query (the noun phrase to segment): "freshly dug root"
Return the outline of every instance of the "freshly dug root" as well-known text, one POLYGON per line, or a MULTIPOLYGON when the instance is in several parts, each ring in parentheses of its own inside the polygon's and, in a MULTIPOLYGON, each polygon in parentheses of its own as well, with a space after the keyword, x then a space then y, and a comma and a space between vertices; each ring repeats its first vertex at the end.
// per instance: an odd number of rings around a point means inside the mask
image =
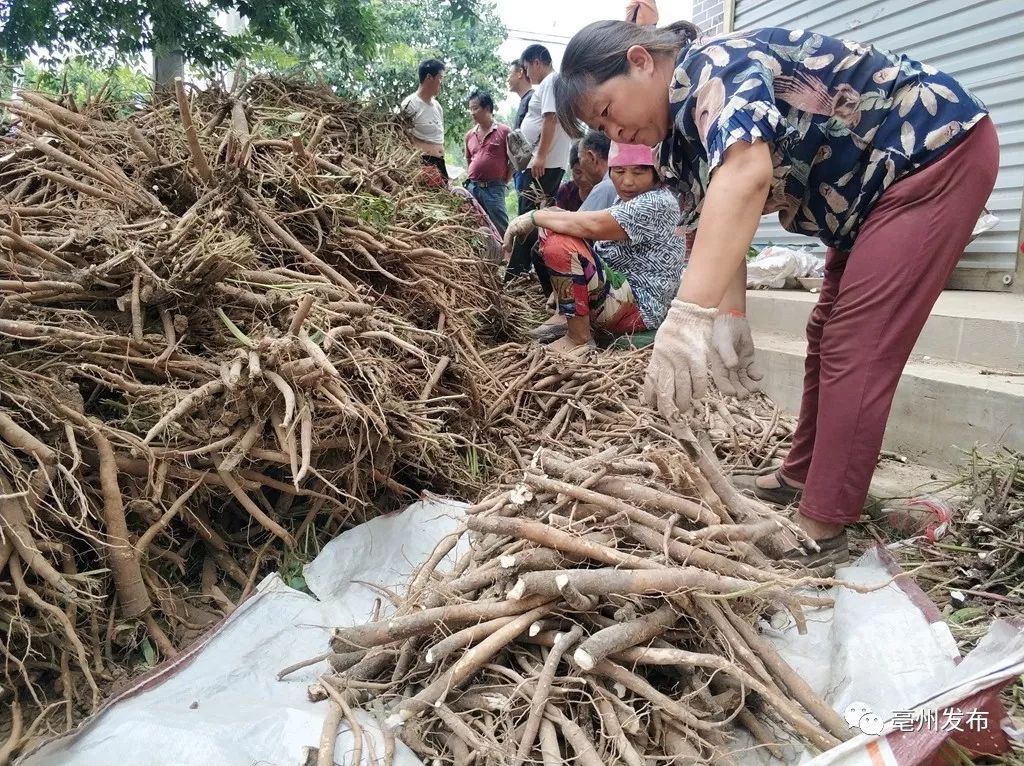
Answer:
MULTIPOLYGON (((548 700, 553 679, 562 657, 569 648, 578 642, 583 633, 582 627, 576 626, 565 634, 561 634, 555 639, 554 644, 546 659, 536 684, 536 690, 531 701, 531 709, 512 766, 520 766, 526 759, 532 749, 548 707, 548 700)), ((568 720, 560 716, 558 720, 568 720)))
POLYGON ((343 630, 336 630, 332 638, 332 644, 336 646, 346 646, 358 649, 366 649, 429 632, 439 625, 449 626, 520 615, 548 602, 543 598, 532 598, 518 602, 498 601, 484 603, 480 602, 446 607, 439 607, 414 613, 400 618, 392 618, 343 630))
POLYGON ((600 716, 602 727, 613 740, 616 753, 627 766, 645 766, 646 762, 633 744, 628 733, 622 725, 615 707, 610 701, 605 691, 600 689, 598 697, 594 701, 600 716))
MULTIPOLYGON (((557 465, 569 481, 547 480, 535 466, 551 466, 543 446, 514 485, 502 487, 466 514, 470 548, 448 572, 437 566, 464 533, 445 539, 411 579, 413 586, 390 619, 335 631, 333 649, 374 648, 372 669, 366 661, 335 673, 338 686, 371 684, 386 722, 417 751, 446 764, 463 763, 477 755, 503 764, 561 763, 570 758, 583 764, 730 763, 734 727, 748 728, 758 744, 775 754, 784 739, 824 752, 850 737, 823 709, 821 698, 792 680, 796 673, 754 637, 753 620, 782 608, 799 611, 802 601, 821 601, 798 592, 809 580, 758 567, 748 543, 779 527, 774 514, 751 505, 741 514, 726 513, 658 516, 639 504, 639 497, 661 509, 715 506, 703 482, 692 481, 692 462, 648 461, 650 450, 621 419, 608 417, 609 434, 583 442, 575 453, 562 444, 557 465), (579 470, 593 470, 612 460, 621 481, 605 484, 606 469, 585 480, 579 470)), ((646 431, 658 447, 680 444, 670 433, 646 431)))
POLYGON ((810 712, 828 731, 832 736, 840 740, 850 739, 853 734, 843 718, 826 703, 809 685, 806 681, 793 671, 772 646, 764 639, 747 623, 726 606, 725 609, 728 619, 751 648, 757 653, 783 690, 787 692, 810 712))
POLYGON ((639 595, 661 593, 671 594, 688 591, 707 593, 753 595, 760 592, 764 595, 778 597, 782 593, 777 587, 719 575, 694 567, 676 567, 672 568, 633 570, 608 568, 585 570, 562 570, 524 573, 508 594, 509 598, 515 600, 529 596, 554 598, 568 585, 583 595, 639 595))
POLYGON ((543 766, 562 766, 565 762, 561 754, 561 749, 559 745, 558 734, 556 727, 549 719, 545 718, 541 723, 540 734, 540 746, 543 766))
MULTIPOLYGON (((714 513, 699 504, 677 495, 663 492, 641 484, 610 477, 598 481, 596 485, 597 492, 609 497, 624 501, 620 504, 611 503, 613 509, 624 509, 631 505, 672 513, 676 513, 697 523, 707 525, 717 524, 721 521, 714 513)), ((591 475, 586 469, 576 468, 571 465, 548 456, 542 462, 543 467, 573 481, 586 481, 591 475)), ((559 490, 584 502, 606 499, 600 495, 592 494, 581 488, 574 488, 570 485, 556 485, 559 490)), ((544 488, 553 486, 549 484, 544 488)))
POLYGON ((575 557, 596 560, 605 564, 654 568, 659 565, 644 559, 563 531, 548 525, 521 519, 474 516, 467 519, 467 526, 474 531, 518 537, 575 557))
POLYGON ((147 612, 152 604, 143 577, 137 551, 130 541, 123 499, 119 484, 115 455, 109 441, 90 420, 91 436, 99 456, 99 476, 103 499, 104 521, 108 536, 109 562, 120 605, 127 617, 137 617, 147 612))
POLYGON ((556 708, 549 705, 546 714, 552 721, 561 730, 563 737, 575 753, 575 761, 582 766, 605 766, 594 744, 578 724, 564 715, 556 708))
POLYGON ((16 697, 11 704, 11 727, 6 740, 0 747, 0 766, 7 766, 10 762, 12 754, 16 751, 22 738, 24 724, 21 706, 18 699, 16 697))
MULTIPOLYGON (((504 293, 499 273, 481 257, 489 250, 477 211, 447 191, 418 181, 418 159, 403 124, 393 115, 336 97, 324 88, 241 74, 236 91, 195 91, 177 82, 171 102, 129 112, 101 100, 76 110, 40 94, 26 93, 7 104, 19 128, 6 136, 4 173, 0 179, 0 480, 0 575, 17 556, 27 593, 70 615, 70 630, 49 610, 13 604, 32 617, 11 621, 0 660, 0 686, 18 695, 26 721, 45 713, 40 729, 61 732, 90 709, 75 690, 80 654, 100 687, 139 667, 151 651, 169 658, 240 601, 262 576, 375 514, 398 510, 422 489, 478 500, 491 480, 518 465, 505 440, 522 443, 527 427, 512 422, 485 427, 487 403, 498 399, 501 380, 482 354, 499 346, 511 351, 533 315, 524 291, 504 293), (282 113, 302 117, 288 127, 290 142, 277 136, 282 113), (30 657, 37 667, 29 672, 17 657, 30 657)), ((9 706, 0 704, 0 730, 9 724, 9 706)))
POLYGON ((517 636, 527 630, 532 623, 550 611, 549 602, 535 609, 518 616, 507 624, 500 627, 484 640, 469 650, 447 671, 416 695, 403 701, 388 720, 388 726, 402 723, 413 715, 423 711, 426 707, 437 703, 450 687, 458 685, 488 661, 517 636))
POLYGON ((173 422, 201 404, 204 399, 220 393, 226 387, 220 379, 210 381, 187 395, 174 407, 161 417, 159 421, 150 428, 143 439, 143 444, 149 444, 167 428, 173 422))
POLYGON ((664 604, 654 611, 635 620, 608 627, 595 633, 578 646, 573 656, 575 663, 585 671, 591 670, 606 657, 626 649, 644 644, 660 635, 670 628, 678 621, 679 617, 672 603, 664 604))
MULTIPOLYGON (((582 642, 616 621, 629 624, 672 603, 680 618, 670 632, 687 650, 728 653, 764 682, 733 642, 746 643, 719 607, 720 624, 701 619, 703 592, 750 624, 768 609, 802 603, 756 547, 783 519, 731 492, 721 468, 758 471, 779 458, 793 430, 767 400, 710 399, 694 421, 707 423, 708 435, 676 431, 638 403, 647 351, 607 351, 567 361, 522 342, 524 330, 544 319, 543 300, 525 279, 504 284, 491 263, 479 213, 454 194, 419 182, 419 157, 397 118, 338 98, 321 88, 244 75, 234 92, 194 92, 179 82, 171 102, 129 114, 101 101, 78 109, 31 92, 5 106, 17 119, 0 185, 0 480, 0 574, 10 572, 22 619, 10 621, 0 657, 0 685, 15 692, 23 715, 47 731, 63 730, 88 711, 76 684, 98 699, 119 670, 136 668, 151 650, 170 658, 250 593, 261 576, 304 556, 351 526, 402 507, 424 490, 466 499, 473 549, 448 572, 447 539, 385 619, 341 631, 321 658, 339 678, 384 697, 390 714, 426 690, 406 735, 432 757, 482 761, 477 742, 436 703, 464 716, 482 743, 517 742, 549 648, 529 642, 536 618, 514 637, 506 634, 542 606, 553 630, 583 629, 582 642), (657 579, 677 563, 697 571, 679 593, 652 591, 590 592, 571 575, 539 598, 509 599, 519 579, 538 573, 610 567, 657 579), (491 638, 508 637, 490 654, 491 638)), ((571 664, 571 645, 557 665, 529 761, 597 757, 666 760, 665 738, 648 701, 627 690, 623 699, 583 694, 605 678, 571 664), (618 732, 602 737, 597 703, 616 712, 618 732)), ((685 740, 703 754, 721 750, 715 732, 676 719, 685 740)), ((728 726, 714 706, 697 701, 693 719, 728 726)), ((675 700, 707 683, 707 669, 696 669, 693 688, 660 688, 675 700)), ((691 683, 670 667, 672 684, 691 683)))
POLYGON ((25 513, 21 505, 21 498, 15 496, 11 485, 0 473, 0 529, 29 569, 67 598, 75 598, 75 591, 72 585, 52 566, 39 549, 28 525, 25 513))
POLYGON ((691 668, 700 667, 720 670, 727 674, 735 675, 746 686, 760 694, 765 701, 777 710, 784 719, 810 741, 823 749, 827 749, 852 736, 850 732, 839 730, 842 738, 831 737, 828 733, 821 731, 799 711, 796 705, 752 676, 723 658, 712 655, 703 655, 676 649, 648 648, 636 648, 617 653, 616 659, 634 664, 663 665, 691 668))
POLYGON ((325 718, 319 744, 315 766, 334 766, 335 762, 334 757, 336 743, 338 735, 338 730, 344 716, 343 708, 333 698, 330 702, 329 712, 325 718))
POLYGON ((426 652, 425 659, 428 664, 432 664, 442 661, 453 652, 471 645, 492 634, 496 630, 506 625, 516 617, 510 616, 476 624, 462 630, 437 643, 426 652))

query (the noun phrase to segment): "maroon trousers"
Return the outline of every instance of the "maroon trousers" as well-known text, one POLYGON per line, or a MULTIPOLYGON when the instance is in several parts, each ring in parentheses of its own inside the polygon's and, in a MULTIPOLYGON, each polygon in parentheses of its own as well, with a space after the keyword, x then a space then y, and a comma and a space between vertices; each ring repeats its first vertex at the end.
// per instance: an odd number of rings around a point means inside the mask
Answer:
POLYGON ((930 164, 894 184, 881 197, 864 222, 851 252, 828 251, 821 294, 807 326, 808 347, 801 409, 792 447, 782 469, 785 478, 806 483, 799 511, 808 517, 826 523, 850 523, 860 516, 881 447, 892 400, 906 362, 932 308, 953 271, 994 186, 999 162, 998 138, 992 121, 986 117, 949 151, 930 164))

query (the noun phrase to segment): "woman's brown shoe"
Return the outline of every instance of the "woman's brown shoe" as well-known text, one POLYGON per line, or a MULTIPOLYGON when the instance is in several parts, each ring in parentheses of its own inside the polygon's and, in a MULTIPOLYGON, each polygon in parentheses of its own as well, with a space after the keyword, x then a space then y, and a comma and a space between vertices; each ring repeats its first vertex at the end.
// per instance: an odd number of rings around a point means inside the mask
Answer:
POLYGON ((818 551, 812 551, 808 545, 798 545, 780 554, 777 559, 778 563, 794 569, 806 570, 808 574, 818 577, 833 577, 836 567, 850 562, 848 534, 844 531, 838 535, 815 541, 818 551))
POLYGON ((788 483, 779 468, 773 475, 780 486, 773 488, 765 488, 758 486, 756 482, 759 476, 743 475, 732 477, 732 482, 739 490, 765 502, 784 507, 792 505, 798 502, 802 494, 802 488, 796 487, 788 483))

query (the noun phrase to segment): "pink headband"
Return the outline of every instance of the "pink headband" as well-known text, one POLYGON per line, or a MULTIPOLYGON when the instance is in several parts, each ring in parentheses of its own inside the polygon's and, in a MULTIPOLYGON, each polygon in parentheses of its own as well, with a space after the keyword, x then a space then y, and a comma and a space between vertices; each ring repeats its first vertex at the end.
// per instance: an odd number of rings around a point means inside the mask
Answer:
POLYGON ((609 167, 641 166, 655 166, 652 150, 650 146, 634 144, 624 144, 612 142, 609 154, 609 167))

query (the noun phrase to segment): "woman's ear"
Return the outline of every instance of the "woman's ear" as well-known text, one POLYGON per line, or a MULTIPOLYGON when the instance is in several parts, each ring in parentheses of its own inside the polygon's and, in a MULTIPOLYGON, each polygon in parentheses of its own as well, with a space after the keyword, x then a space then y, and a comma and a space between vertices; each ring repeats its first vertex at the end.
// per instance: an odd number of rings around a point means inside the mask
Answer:
POLYGON ((641 72, 648 75, 653 74, 655 67, 655 62, 653 57, 647 49, 639 45, 633 45, 627 51, 626 58, 632 70, 641 72))

